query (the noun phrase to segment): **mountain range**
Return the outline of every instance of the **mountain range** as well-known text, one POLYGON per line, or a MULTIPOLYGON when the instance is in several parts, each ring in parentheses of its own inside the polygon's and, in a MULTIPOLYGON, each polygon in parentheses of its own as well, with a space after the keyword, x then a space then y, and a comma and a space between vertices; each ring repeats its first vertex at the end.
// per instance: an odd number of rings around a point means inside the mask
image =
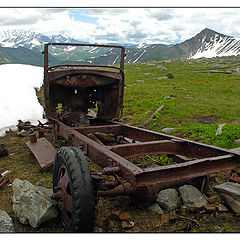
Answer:
MULTIPOLYGON (((181 59, 206 57, 227 56, 240 54, 240 38, 231 37, 206 28, 195 36, 181 43, 172 45, 158 44, 143 44, 139 45, 135 44, 124 44, 126 51, 125 63, 130 63, 145 62, 151 60, 162 61, 172 59, 181 59)), ((85 44, 88 42, 82 42, 78 40, 59 34, 49 36, 29 31, 24 31, 14 30, 0 32, 0 63, 16 63, 29 64, 39 66, 43 66, 43 56, 42 54, 44 43, 80 43, 85 44)), ((52 46, 50 52, 50 60, 52 65, 57 64, 65 64, 90 63, 94 64, 111 65, 116 64, 119 59, 118 55, 119 55, 118 49, 110 48, 92 48, 84 47, 78 48, 70 46, 71 47, 60 47, 52 46)))

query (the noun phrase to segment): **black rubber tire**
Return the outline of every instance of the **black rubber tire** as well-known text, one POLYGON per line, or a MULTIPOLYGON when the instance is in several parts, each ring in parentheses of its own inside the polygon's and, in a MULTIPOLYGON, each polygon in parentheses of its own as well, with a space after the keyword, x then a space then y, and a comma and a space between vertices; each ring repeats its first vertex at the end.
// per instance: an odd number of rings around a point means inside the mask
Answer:
POLYGON ((55 159, 53 170, 53 191, 56 192, 54 189, 58 183, 58 173, 61 166, 66 168, 68 176, 69 182, 68 184, 70 188, 69 190, 72 198, 72 205, 71 226, 64 230, 70 232, 93 232, 94 221, 95 203, 94 191, 87 160, 80 148, 76 147, 62 147, 56 154, 55 159))

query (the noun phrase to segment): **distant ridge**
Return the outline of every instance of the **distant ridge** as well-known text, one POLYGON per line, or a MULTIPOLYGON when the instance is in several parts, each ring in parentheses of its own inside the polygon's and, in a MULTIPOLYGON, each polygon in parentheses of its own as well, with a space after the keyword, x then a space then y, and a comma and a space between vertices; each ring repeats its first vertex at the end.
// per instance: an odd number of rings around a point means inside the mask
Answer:
MULTIPOLYGON (((223 56, 240 55, 240 38, 231 37, 207 28, 206 28, 193 37, 181 43, 173 45, 157 44, 125 44, 126 52, 125 63, 132 63, 145 62, 151 60, 162 61, 172 59, 180 59, 223 56)), ((43 57, 41 52, 45 43, 53 42, 74 43, 87 43, 59 34, 49 36, 29 31, 17 30, 0 32, 0 63, 22 63, 35 65, 39 66, 43 66, 43 57)), ((52 47, 50 54, 51 54, 51 64, 62 63, 88 63, 108 65, 116 64, 119 59, 117 58, 118 52, 114 49, 109 49, 105 50, 101 48, 84 48, 80 49, 72 47, 66 48, 58 48, 52 47)))

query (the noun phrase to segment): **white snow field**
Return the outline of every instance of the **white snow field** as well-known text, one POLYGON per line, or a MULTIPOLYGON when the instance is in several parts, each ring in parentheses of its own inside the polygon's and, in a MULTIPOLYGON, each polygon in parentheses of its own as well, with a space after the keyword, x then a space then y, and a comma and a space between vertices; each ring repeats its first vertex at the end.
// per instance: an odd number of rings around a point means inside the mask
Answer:
POLYGON ((45 122, 43 119, 43 108, 38 101, 36 94, 35 88, 39 89, 42 85, 43 81, 43 67, 39 67, 30 65, 18 64, 4 64, 0 66, 0 136, 4 134, 6 130, 10 129, 15 129, 19 119, 26 121, 30 121, 34 124, 36 124, 38 120, 45 122))

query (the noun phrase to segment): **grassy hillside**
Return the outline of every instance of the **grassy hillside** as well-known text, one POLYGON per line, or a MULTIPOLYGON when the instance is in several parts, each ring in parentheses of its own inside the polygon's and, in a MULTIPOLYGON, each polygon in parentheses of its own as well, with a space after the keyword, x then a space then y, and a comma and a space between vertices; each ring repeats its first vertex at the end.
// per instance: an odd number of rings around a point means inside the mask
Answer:
MULTIPOLYGON (((162 63, 154 62, 149 64, 145 63, 133 65, 126 65, 126 75, 124 103, 124 108, 122 121, 137 126, 141 126, 156 109, 164 104, 164 109, 157 113, 156 117, 146 125, 146 128, 161 131, 162 128, 169 127, 177 128, 176 131, 186 135, 190 138, 219 146, 229 148, 238 146, 226 140, 225 132, 235 135, 230 139, 240 138, 240 128, 238 124, 240 123, 240 84, 240 75, 219 73, 207 73, 200 71, 195 71, 195 69, 212 67, 216 66, 217 61, 219 66, 223 66, 232 65, 233 59, 229 57, 224 58, 189 60, 182 60, 162 63), (223 128, 224 134, 216 137, 215 134, 218 124, 227 123, 223 128), (173 73, 174 79, 159 79, 168 73, 173 73), (161 71, 156 67, 161 65, 165 67, 168 71, 161 71)), ((224 71, 234 71, 237 67, 225 69, 224 71)), ((237 62, 238 58, 237 56, 234 62, 237 62)))
MULTIPOLYGON (((4 47, 0 47, 0 64, 12 63, 21 64, 27 64, 37 66, 43 66, 44 58, 42 53, 41 52, 41 51, 33 49, 33 50, 28 49, 23 47, 16 48, 4 47)), ((59 60, 58 60, 53 56, 49 55, 49 60, 52 65, 54 65, 59 64, 59 60)))
MULTIPOLYGON (((153 62, 125 66, 126 77, 123 115, 122 122, 136 126, 141 126, 158 107, 164 105, 164 109, 157 113, 155 118, 148 122, 146 128, 161 132, 162 128, 169 127, 176 128, 172 134, 207 143, 226 148, 240 147, 233 141, 240 138, 240 99, 239 95, 240 89, 240 75, 236 74, 212 73, 206 73, 194 70, 199 68, 227 66, 238 63, 240 58, 236 57, 220 58, 176 61, 168 62, 153 62), (225 123, 222 134, 216 136, 217 125, 225 123), (168 73, 173 73, 174 79, 161 79, 168 73), (166 67, 167 71, 160 71, 159 65, 166 67)), ((177 213, 183 219, 171 220, 168 211, 161 215, 148 211, 144 208, 137 207, 130 197, 112 197, 100 198, 96 210, 95 224, 106 232, 240 232, 239 220, 240 216, 230 211, 226 212, 184 212, 180 209, 177 213), (120 225, 116 224, 111 228, 105 228, 106 221, 113 211, 129 211, 134 227, 128 230, 122 229, 120 225)), ((28 141, 28 137, 20 138, 13 132, 8 135, 0 138, 0 142, 5 143, 11 155, 1 158, 0 167, 1 171, 12 170, 10 177, 12 181, 16 178, 25 179, 36 185, 48 187, 52 187, 52 171, 41 171, 36 160, 26 147, 24 142, 28 141)), ((12 218, 16 232, 62 232, 63 230, 56 221, 50 223, 34 229, 28 225, 22 225, 15 215, 12 209, 12 188, 6 184, 0 188, 2 200, 0 209, 7 211, 12 218)), ((223 200, 213 190, 212 185, 207 193, 210 204, 224 204, 223 200)), ((228 173, 220 173, 213 180, 215 185, 227 181, 229 177, 228 173)), ((233 67, 221 71, 236 71, 237 67, 233 67)), ((38 93, 42 101, 43 95, 42 91, 38 93)), ((91 170, 94 164, 90 161, 91 170)))

